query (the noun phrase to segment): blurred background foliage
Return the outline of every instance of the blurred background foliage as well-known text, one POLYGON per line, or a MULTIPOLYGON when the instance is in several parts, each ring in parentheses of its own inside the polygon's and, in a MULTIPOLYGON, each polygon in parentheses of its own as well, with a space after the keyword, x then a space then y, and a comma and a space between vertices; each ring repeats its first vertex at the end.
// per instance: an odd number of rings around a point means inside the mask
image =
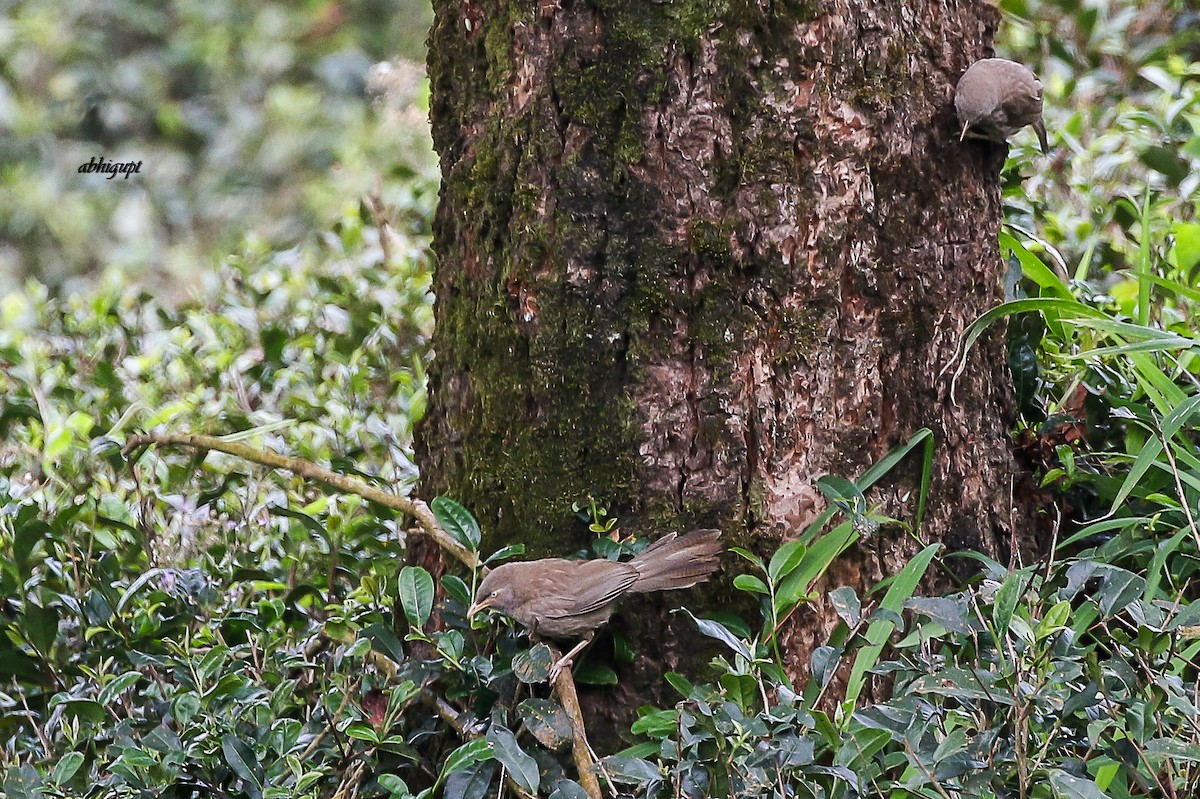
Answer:
POLYGON ((54 287, 79 276, 94 281, 112 266, 161 290, 182 287, 251 235, 278 249, 332 224, 357 197, 380 187, 397 208, 412 209, 421 225, 429 214, 435 170, 425 120, 422 80, 425 38, 432 11, 424 0, 314 0, 255 3, 227 0, 7 0, 0 4, 0 292, 31 276, 54 287), (77 168, 98 155, 110 161, 142 161, 141 174, 127 179, 77 173, 77 168), (369 68, 390 59, 399 67, 382 81, 369 68))
MULTIPOLYGON (((162 428, 235 436, 406 492, 414 481, 410 431, 423 412, 431 326, 429 227, 437 188, 420 63, 429 7, 400 0, 269 3, 125 0, 0 0, 0 580, 0 796, 483 796, 513 778, 530 795, 579 797, 561 734, 562 709, 513 664, 529 650, 512 631, 472 629, 463 617, 473 575, 441 577, 435 630, 432 575, 400 565, 406 524, 384 508, 227 457, 167 449, 120 454, 129 428, 162 428), (92 156, 145 162, 140 176, 109 181, 75 172, 92 156)), ((998 53, 1029 63, 1044 78, 1053 157, 1036 155, 1028 130, 1015 140, 1004 176, 1012 303, 986 322, 1009 316, 1009 354, 1022 411, 1016 437, 1042 501, 1058 510, 1059 561, 1016 571, 988 562, 979 581, 945 600, 909 597, 934 553, 929 549, 882 592, 835 592, 844 623, 814 657, 808 688, 790 685, 772 641, 784 607, 800 607, 844 520, 740 576, 736 588, 764 597, 762 619, 702 626, 729 649, 705 674, 667 677, 683 698, 674 708, 642 708, 627 737, 632 747, 607 760, 610 778, 629 792, 757 796, 779 784, 795 796, 1000 797, 1195 796, 1200 788, 1200 718, 1197 696, 1200 460, 1192 418, 1200 402, 1195 360, 1200 160, 1200 16, 1181 0, 1005 0, 998 53), (897 681, 890 704, 824 713, 816 702, 839 663, 853 663, 860 683, 882 669, 897 681), (879 644, 891 636, 897 659, 884 663, 879 644), (987 691, 959 690, 982 675, 987 691)), ((634 655, 628 641, 590 649, 582 672, 607 692, 634 655)))
POLYGON ((999 5, 1007 14, 997 42, 998 54, 1029 64, 1045 86, 1045 120, 1054 152, 1048 162, 1036 156, 1033 136, 1022 136, 1014 153, 1022 162, 1021 168, 1007 170, 1006 193, 1008 220, 1054 245, 1058 268, 1073 277, 1102 279, 1111 285, 1137 252, 1137 218, 1116 200, 1141 197, 1147 189, 1156 194, 1155 210, 1165 224, 1177 224, 1173 239, 1187 251, 1183 266, 1193 270, 1200 255, 1200 231, 1194 226, 1200 177, 1200 10, 1191 0, 1004 0, 999 5))

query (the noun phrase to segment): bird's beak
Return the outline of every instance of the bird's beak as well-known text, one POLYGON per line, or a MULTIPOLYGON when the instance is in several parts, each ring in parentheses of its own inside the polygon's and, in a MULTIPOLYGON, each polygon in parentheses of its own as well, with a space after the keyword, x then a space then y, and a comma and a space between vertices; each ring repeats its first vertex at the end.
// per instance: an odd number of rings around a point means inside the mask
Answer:
POLYGON ((1045 155, 1049 155, 1049 148, 1046 130, 1043 119, 1039 117, 1037 121, 1033 124, 1038 137, 1042 153, 1045 155))
POLYGON ((964 141, 966 133, 970 127, 970 123, 964 123, 960 134, 960 142, 964 141))
POLYGON ((468 610, 467 618, 469 620, 474 618, 476 614, 491 607, 492 604, 490 598, 473 603, 468 610))

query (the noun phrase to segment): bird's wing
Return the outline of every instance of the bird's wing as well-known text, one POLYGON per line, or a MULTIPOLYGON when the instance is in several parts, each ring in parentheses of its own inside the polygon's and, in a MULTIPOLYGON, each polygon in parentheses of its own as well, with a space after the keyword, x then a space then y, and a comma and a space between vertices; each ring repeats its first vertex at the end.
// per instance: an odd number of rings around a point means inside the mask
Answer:
POLYGON ((576 600, 560 611, 546 612, 546 616, 553 618, 563 618, 582 615, 596 610, 614 601, 628 590, 638 579, 638 571, 625 563, 599 559, 581 562, 581 568, 568 576, 564 584, 556 587, 555 593, 561 596, 573 596, 576 600))

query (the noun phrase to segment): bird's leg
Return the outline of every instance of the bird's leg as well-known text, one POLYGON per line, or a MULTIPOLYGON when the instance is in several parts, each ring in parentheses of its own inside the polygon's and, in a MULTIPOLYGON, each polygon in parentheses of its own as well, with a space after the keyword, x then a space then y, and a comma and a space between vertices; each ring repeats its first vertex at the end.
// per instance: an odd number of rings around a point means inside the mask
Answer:
POLYGON ((594 635, 594 631, 589 633, 580 640, 581 641, 554 663, 549 672, 549 683, 555 684, 558 675, 563 669, 571 663, 573 657, 592 641, 594 635))

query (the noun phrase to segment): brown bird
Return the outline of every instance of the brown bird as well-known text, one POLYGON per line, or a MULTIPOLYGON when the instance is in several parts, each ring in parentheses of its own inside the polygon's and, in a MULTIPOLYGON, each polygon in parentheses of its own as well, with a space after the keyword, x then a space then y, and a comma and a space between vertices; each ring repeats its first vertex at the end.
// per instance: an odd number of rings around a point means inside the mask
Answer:
POLYGON ((596 629, 606 623, 614 611, 617 600, 626 594, 687 588, 704 580, 719 569, 720 530, 697 530, 680 537, 672 532, 629 561, 546 559, 501 565, 485 576, 478 589, 475 601, 468 612, 468 618, 485 609, 495 610, 521 623, 532 635, 560 639, 582 637, 581 641, 553 665, 550 677, 552 683, 558 672, 592 639, 596 629))
POLYGON ((976 137, 1004 143, 1009 137, 1026 125, 1033 125, 1037 133, 1042 152, 1048 153, 1048 141, 1042 117, 1043 105, 1042 84, 1028 68, 1009 59, 989 58, 977 61, 971 65, 960 79, 955 90, 955 108, 962 127, 960 141, 966 137, 969 131, 976 137))

